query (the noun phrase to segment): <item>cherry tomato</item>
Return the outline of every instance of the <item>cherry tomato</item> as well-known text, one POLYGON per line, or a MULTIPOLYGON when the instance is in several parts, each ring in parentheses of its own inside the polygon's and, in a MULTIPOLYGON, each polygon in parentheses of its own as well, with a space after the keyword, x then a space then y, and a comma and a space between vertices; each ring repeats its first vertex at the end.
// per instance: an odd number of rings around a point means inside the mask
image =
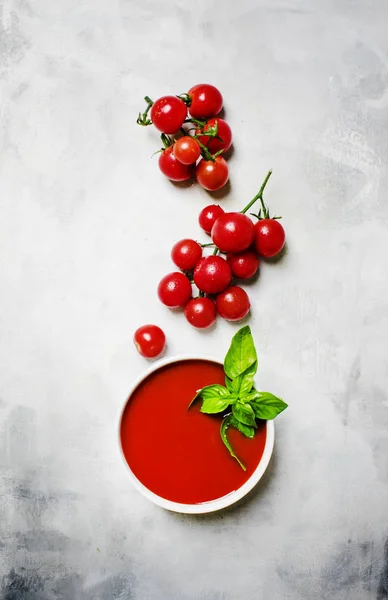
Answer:
POLYGON ((254 225, 250 218, 244 214, 235 212, 229 212, 219 217, 214 224, 211 232, 211 236, 214 243, 222 252, 229 253, 235 253, 240 252, 248 248, 254 239, 255 231, 254 225))
POLYGON ((173 246, 171 254, 172 261, 174 262, 177 267, 184 271, 192 271, 202 256, 202 249, 200 245, 194 240, 190 239, 186 239, 179 241, 173 246))
POLYGON ((228 264, 230 265, 233 276, 240 279, 248 279, 254 276, 258 269, 259 265, 259 260, 256 253, 251 250, 247 250, 240 253, 228 255, 227 260, 228 264))
POLYGON ((134 339, 135 345, 139 353, 144 357, 149 358, 153 358, 159 355, 165 347, 166 339, 165 335, 161 328, 155 325, 150 324, 139 327, 135 332, 134 339))
POLYGON ((209 84, 198 84, 190 89, 188 93, 191 100, 191 104, 189 108, 190 114, 193 117, 197 119, 207 119, 215 116, 221 111, 223 103, 223 99, 221 94, 217 88, 209 84))
POLYGON ((260 255, 266 258, 270 258, 275 256, 281 252, 285 244, 285 232, 283 227, 278 220, 272 219, 264 219, 258 221, 255 225, 255 237, 254 244, 257 251, 260 255))
POLYGON ((183 136, 176 141, 174 147, 174 155, 182 164, 186 165, 190 165, 196 162, 200 155, 200 146, 194 138, 190 136, 183 136))
POLYGON ((160 301, 168 307, 173 308, 183 307, 191 297, 192 293, 192 287, 188 278, 182 272, 174 272, 165 276, 160 282, 157 290, 160 301))
POLYGON ((228 286, 231 280, 231 271, 230 267, 224 258, 212 255, 211 256, 203 257, 197 264, 194 271, 194 282, 200 290, 208 294, 215 294, 220 292, 228 286))
POLYGON ((209 327, 216 321, 216 307, 214 302, 210 298, 204 297, 197 297, 199 298, 192 299, 188 302, 184 310, 185 317, 190 324, 195 327, 201 329, 209 327))
POLYGON ((177 132, 182 126, 187 114, 187 108, 183 100, 175 96, 164 96, 155 101, 151 109, 151 119, 155 127, 160 131, 166 134, 172 134, 177 132))
POLYGON ((207 147, 211 154, 214 154, 223 149, 225 153, 230 147, 232 143, 232 133, 231 129, 227 123, 223 119, 217 118, 213 118, 208 121, 206 125, 201 129, 196 130, 196 134, 199 135, 203 132, 207 132, 210 128, 214 128, 218 123, 218 131, 217 135, 222 139, 220 140, 207 136, 200 136, 199 139, 201 143, 207 147))
POLYGON ((246 316, 250 309, 250 302, 247 293, 240 286, 231 286, 217 296, 216 301, 217 309, 221 317, 227 320, 234 321, 240 320, 246 316))
POLYGON ((210 234, 213 226, 218 217, 224 214, 224 210, 218 205, 213 204, 205 207, 200 213, 198 219, 199 224, 202 229, 208 234, 210 234))
POLYGON ((164 175, 173 181, 179 182, 180 181, 185 181, 191 178, 193 171, 191 167, 183 164, 177 160, 174 154, 174 146, 171 146, 161 152, 159 156, 158 164, 161 171, 164 175))
POLYGON ((201 159, 196 168, 196 178, 202 187, 209 191, 215 191, 223 187, 227 183, 229 176, 228 166, 225 160, 222 156, 218 156, 213 160, 209 160, 201 159))

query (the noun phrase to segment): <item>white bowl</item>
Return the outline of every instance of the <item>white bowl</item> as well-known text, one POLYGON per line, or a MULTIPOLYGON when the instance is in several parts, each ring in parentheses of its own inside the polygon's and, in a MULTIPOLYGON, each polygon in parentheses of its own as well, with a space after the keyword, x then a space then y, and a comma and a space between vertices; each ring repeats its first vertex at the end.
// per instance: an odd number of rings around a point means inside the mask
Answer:
POLYGON ((175 512, 187 514, 202 514, 217 511, 227 507, 237 502, 249 493, 262 477, 268 466, 272 455, 274 444, 274 424, 273 420, 266 422, 266 441, 262 457, 256 469, 245 483, 238 489, 226 495, 216 499, 202 503, 194 504, 184 504, 168 500, 158 495, 151 491, 139 481, 132 471, 127 462, 124 455, 121 442, 121 424, 124 411, 131 396, 138 386, 151 374, 163 367, 176 362, 180 362, 188 360, 204 360, 223 365, 220 361, 208 356, 179 356, 171 358, 159 360, 154 364, 142 375, 135 381, 120 412, 118 422, 118 438, 120 453, 129 474, 130 480, 133 486, 150 501, 163 508, 175 512))

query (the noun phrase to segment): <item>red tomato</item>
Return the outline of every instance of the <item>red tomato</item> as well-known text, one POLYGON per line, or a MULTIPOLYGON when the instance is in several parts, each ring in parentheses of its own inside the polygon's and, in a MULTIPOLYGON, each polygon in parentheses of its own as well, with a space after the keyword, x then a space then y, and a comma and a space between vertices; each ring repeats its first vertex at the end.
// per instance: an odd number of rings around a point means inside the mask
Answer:
POLYGON ((150 358, 154 358, 162 352, 165 346, 166 338, 164 333, 161 328, 155 325, 149 324, 138 328, 135 332, 134 337, 134 342, 138 351, 143 357, 150 358))
POLYGON ((222 214, 215 222, 211 232, 211 236, 214 243, 222 252, 229 253, 235 253, 240 252, 248 248, 251 244, 254 238, 255 232, 254 225, 250 218, 244 214, 235 212, 230 212, 222 214))
POLYGON ((205 293, 210 294, 215 294, 220 292, 228 286, 231 280, 231 271, 229 266, 225 259, 219 256, 210 255, 212 256, 203 257, 197 264, 194 271, 194 282, 199 289, 205 293))
POLYGON ((218 217, 224 214, 224 210, 218 205, 213 204, 207 206, 200 212, 198 220, 200 227, 208 234, 210 234, 213 226, 218 217))
POLYGON ((207 136, 203 136, 199 137, 200 142, 206 146, 212 155, 219 151, 223 149, 225 153, 229 149, 232 143, 232 132, 230 127, 223 119, 219 118, 211 118, 207 123, 201 130, 196 130, 196 135, 200 135, 201 132, 205 132, 214 127, 218 124, 218 131, 217 135, 222 139, 220 140, 207 136))
POLYGON ((202 256, 202 249, 200 245, 194 240, 190 239, 186 239, 179 241, 173 246, 171 254, 172 261, 174 262, 177 267, 184 271, 192 271, 202 256))
POLYGON ((229 175, 228 167, 225 160, 222 156, 218 156, 213 160, 209 160, 201 159, 196 168, 196 178, 202 187, 209 191, 215 191, 223 187, 227 183, 229 175))
POLYGON ((191 104, 189 108, 190 114, 194 119, 207 119, 215 116, 221 111, 223 103, 223 99, 221 94, 217 88, 209 84, 198 84, 190 89, 188 93, 191 100, 191 104))
POLYGON ((183 164, 177 160, 174 154, 174 146, 171 146, 161 152, 159 156, 158 164, 161 171, 164 175, 173 181, 179 182, 180 181, 185 181, 191 178, 193 171, 191 167, 183 164))
POLYGON ((185 308, 184 313, 187 320, 191 325, 197 328, 202 329, 209 327, 216 321, 216 307, 214 302, 210 298, 204 297, 197 297, 199 298, 192 299, 188 302, 185 308))
POLYGON ((257 271, 259 267, 259 260, 256 253, 251 250, 247 250, 240 253, 227 255, 227 261, 231 268, 232 274, 235 277, 241 279, 248 279, 254 276, 257 271))
POLYGON ((200 146, 194 138, 190 136, 183 136, 176 141, 174 145, 174 155, 182 164, 186 165, 190 165, 196 162, 200 155, 200 146))
POLYGON ((155 101, 151 109, 151 119, 155 127, 160 131, 166 134, 172 134, 177 132, 182 127, 187 115, 187 108, 183 100, 175 96, 164 96, 155 101))
POLYGON ((255 237, 254 244, 257 251, 260 255, 266 258, 270 258, 275 256, 281 252, 285 244, 285 232, 283 227, 278 220, 272 219, 264 219, 258 221, 255 225, 255 237))
POLYGON ((192 294, 192 287, 188 278, 182 272, 174 272, 165 276, 160 282, 157 290, 160 301, 168 307, 173 308, 183 307, 189 300, 192 294))
POLYGON ((250 309, 250 302, 247 293, 240 286, 231 286, 217 296, 216 301, 217 310, 222 317, 227 320, 234 321, 240 320, 246 316, 250 309))

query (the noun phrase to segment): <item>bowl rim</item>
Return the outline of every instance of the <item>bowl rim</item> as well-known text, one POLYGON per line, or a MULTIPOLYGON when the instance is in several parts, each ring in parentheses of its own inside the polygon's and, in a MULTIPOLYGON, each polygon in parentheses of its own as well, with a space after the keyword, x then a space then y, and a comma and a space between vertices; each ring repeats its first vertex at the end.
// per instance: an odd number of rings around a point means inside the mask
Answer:
POLYGON ((120 454, 130 480, 135 489, 153 503, 169 511, 185 514, 205 514, 221 510, 239 501, 251 491, 263 476, 269 464, 273 452, 275 437, 275 429, 273 420, 266 421, 266 441, 262 457, 254 472, 242 486, 226 495, 203 503, 191 504, 180 503, 168 500, 151 491, 138 479, 131 469, 125 457, 121 441, 121 427, 123 415, 131 396, 139 385, 154 372, 170 364, 183 361, 196 360, 208 361, 222 365, 222 361, 213 356, 198 354, 193 355, 176 355, 172 357, 160 359, 153 363, 139 376, 135 379, 119 412, 117 423, 118 445, 120 454))

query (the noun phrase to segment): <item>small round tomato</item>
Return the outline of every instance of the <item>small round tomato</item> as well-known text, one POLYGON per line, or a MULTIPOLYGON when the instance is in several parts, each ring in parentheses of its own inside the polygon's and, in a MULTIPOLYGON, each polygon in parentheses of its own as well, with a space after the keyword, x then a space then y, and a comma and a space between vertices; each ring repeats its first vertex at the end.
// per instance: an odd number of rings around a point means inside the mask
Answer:
POLYGON ((194 271, 194 283, 202 292, 209 294, 215 294, 220 292, 226 288, 229 284, 232 276, 230 267, 225 259, 219 256, 210 255, 212 256, 203 257, 197 264, 194 271))
POLYGON ((224 210, 218 205, 213 204, 205 207, 200 213, 198 219, 199 224, 202 229, 208 234, 210 234, 213 226, 216 220, 223 214, 224 214, 224 210))
POLYGON ((222 156, 218 156, 213 160, 209 160, 201 159, 196 168, 196 177, 199 184, 205 189, 209 191, 215 191, 222 188, 227 183, 229 176, 229 172, 227 164, 225 160, 222 156))
POLYGON ((247 293, 240 286, 231 286, 218 295, 216 299, 216 305, 218 313, 225 319, 231 321, 237 321, 245 317, 248 313, 250 309, 250 302, 247 293))
POLYGON ((185 306, 185 305, 191 297, 192 293, 192 287, 188 278, 182 272, 174 272, 165 276, 160 282, 157 289, 159 300, 165 305, 171 308, 176 308, 185 306))
POLYGON ((182 164, 186 165, 190 165, 196 162, 200 155, 200 147, 197 141, 193 137, 189 136, 183 136, 176 141, 174 147, 174 155, 182 164))
POLYGON ((266 258, 270 258, 279 254, 285 245, 285 232, 283 227, 278 220, 272 219, 264 219, 258 221, 255 225, 255 235, 254 244, 257 251, 260 255, 266 258))
POLYGON ((207 147, 212 155, 221 150, 227 151, 230 147, 232 143, 232 132, 230 127, 223 119, 217 118, 211 118, 202 129, 196 130, 196 135, 200 135, 199 140, 201 143, 207 147), (217 134, 220 139, 202 135, 200 134, 216 127, 216 123, 218 127, 218 132, 217 134))
POLYGON ((247 250, 240 253, 232 254, 228 254, 227 261, 231 268, 232 274, 235 277, 239 279, 249 279, 255 275, 259 267, 259 260, 255 252, 251 250, 247 250))
POLYGON ((179 241, 173 246, 171 254, 172 261, 174 262, 177 267, 184 271, 192 271, 202 256, 202 249, 200 245, 195 240, 189 239, 186 239, 179 241))
POLYGON ((191 178, 193 172, 191 167, 183 164, 177 160, 174 154, 174 146, 170 146, 164 150, 160 153, 158 162, 161 172, 167 177, 171 180, 176 182, 185 181, 191 178))
POLYGON ((182 127, 187 115, 187 108, 183 100, 175 96, 164 96, 155 101, 151 109, 151 119, 155 127, 160 131, 166 134, 172 134, 177 132, 182 127))
POLYGON ((222 252, 229 253, 235 253, 240 252, 248 248, 251 244, 254 238, 255 232, 254 225, 250 218, 244 214, 235 212, 230 212, 222 214, 215 222, 211 232, 211 236, 214 243, 222 252))
POLYGON ((210 298, 204 297, 198 297, 189 301, 184 309, 184 313, 187 320, 191 325, 197 328, 202 329, 209 327, 216 321, 216 307, 214 302, 210 298))
POLYGON ((207 119, 215 116, 221 111, 223 104, 223 99, 221 94, 217 88, 209 84, 199 84, 189 89, 188 96, 190 97, 191 103, 189 108, 190 114, 193 118, 200 119, 207 119))
POLYGON ((163 351, 166 341, 165 335, 162 329, 155 325, 149 324, 140 327, 135 331, 134 340, 135 345, 138 351, 143 357, 150 358, 155 358, 163 351))

